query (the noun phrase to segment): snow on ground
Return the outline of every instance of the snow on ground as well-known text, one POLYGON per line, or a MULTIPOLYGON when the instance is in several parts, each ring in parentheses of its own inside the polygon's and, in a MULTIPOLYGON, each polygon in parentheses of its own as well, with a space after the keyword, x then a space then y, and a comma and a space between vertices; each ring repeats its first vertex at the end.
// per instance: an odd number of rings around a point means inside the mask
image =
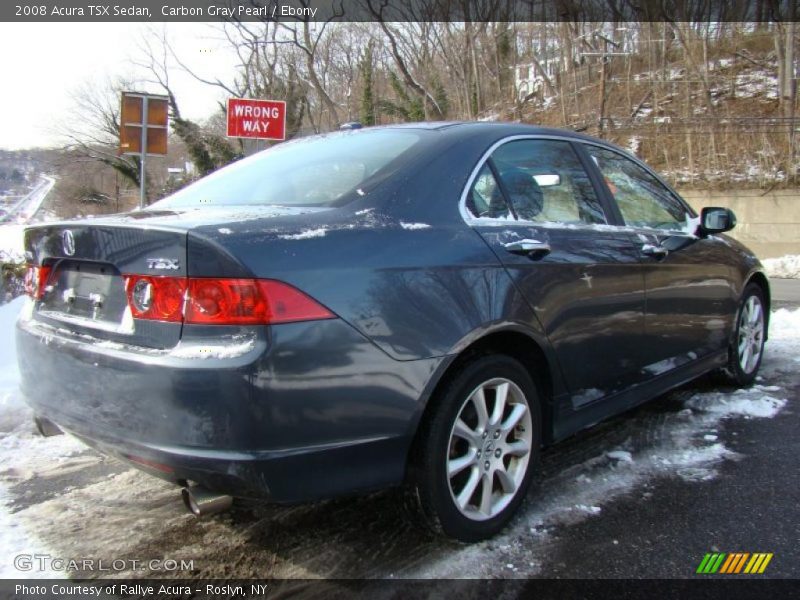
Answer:
POLYGON ((25 224, 4 224, 0 226, 0 260, 4 262, 22 262, 24 259, 24 249, 23 236, 25 224))
MULTIPOLYGON (((23 402, 18 390, 19 376, 16 361, 16 350, 12 334, 17 315, 27 299, 18 298, 0 307, 0 334, 5 343, 0 344, 0 458, 0 545, 5 555, 0 557, 0 578, 20 577, 20 572, 15 570, 11 558, 20 554, 47 550, 27 529, 24 523, 13 516, 6 508, 10 500, 3 480, 15 482, 33 477, 37 469, 50 468, 62 462, 72 453, 83 450, 81 444, 69 436, 42 438, 34 429, 32 412, 23 402)), ((25 574, 39 577, 60 576, 48 571, 39 571, 25 574)))
POLYGON ((800 279, 800 255, 787 255, 782 257, 762 260, 762 263, 769 277, 778 278, 783 278, 800 279))

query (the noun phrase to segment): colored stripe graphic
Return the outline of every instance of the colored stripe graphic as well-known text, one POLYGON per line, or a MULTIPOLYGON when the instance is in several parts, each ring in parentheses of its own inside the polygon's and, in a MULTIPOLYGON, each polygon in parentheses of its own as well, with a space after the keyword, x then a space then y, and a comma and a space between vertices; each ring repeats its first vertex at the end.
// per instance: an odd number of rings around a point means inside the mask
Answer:
POLYGON ((765 572, 766 567, 773 557, 773 553, 755 553, 745 568, 744 573, 749 574, 761 574, 765 572))
POLYGON ((701 574, 742 574, 763 574, 774 555, 773 553, 753 553, 737 552, 735 553, 706 553, 700 564, 697 568, 696 573, 701 574))
POLYGON ((734 569, 733 572, 737 574, 740 573, 747 559, 750 555, 749 553, 742 553, 741 557, 734 569))
POLYGON ((723 574, 732 574, 740 572, 749 554, 750 553, 733 553, 729 554, 727 559, 723 565, 719 572, 723 574))
POLYGON ((696 572, 704 574, 712 574, 717 572, 726 556, 726 553, 707 553, 696 572))

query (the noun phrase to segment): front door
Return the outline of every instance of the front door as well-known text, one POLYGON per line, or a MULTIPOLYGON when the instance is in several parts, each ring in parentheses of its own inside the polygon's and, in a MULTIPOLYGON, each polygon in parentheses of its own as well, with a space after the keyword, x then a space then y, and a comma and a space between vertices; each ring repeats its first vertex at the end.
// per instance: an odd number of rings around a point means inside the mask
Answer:
POLYGON ((692 217, 687 206, 651 173, 628 157, 609 149, 587 144, 585 148, 598 166, 627 226, 632 228, 631 236, 638 247, 644 262, 647 305, 645 326, 647 342, 642 349, 648 356, 646 370, 650 375, 656 375, 726 347, 728 333, 732 326, 731 316, 736 313, 736 299, 732 294, 733 270, 726 259, 727 249, 723 238, 696 236, 697 220, 692 217))

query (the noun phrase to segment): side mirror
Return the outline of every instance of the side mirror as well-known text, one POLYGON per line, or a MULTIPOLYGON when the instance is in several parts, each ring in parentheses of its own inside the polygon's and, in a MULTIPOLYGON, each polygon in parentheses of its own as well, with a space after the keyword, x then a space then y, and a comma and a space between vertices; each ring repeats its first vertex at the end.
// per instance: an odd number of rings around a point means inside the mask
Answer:
POLYGON ((729 231, 735 227, 736 223, 736 217, 733 211, 727 208, 717 207, 706 207, 701 210, 700 227, 703 233, 708 234, 714 234, 729 231))

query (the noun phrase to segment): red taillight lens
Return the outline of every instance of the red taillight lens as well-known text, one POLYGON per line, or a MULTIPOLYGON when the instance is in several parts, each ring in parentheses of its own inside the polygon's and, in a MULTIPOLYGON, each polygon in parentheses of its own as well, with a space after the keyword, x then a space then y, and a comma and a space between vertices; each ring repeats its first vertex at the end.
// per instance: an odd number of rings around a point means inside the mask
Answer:
POLYGON ((183 318, 183 305, 186 288, 186 280, 181 278, 163 277, 153 277, 133 275, 126 277, 126 293, 132 314, 135 318, 175 322, 180 322, 183 318))
POLYGON ((126 290, 131 311, 135 318, 168 321, 182 321, 192 324, 248 325, 281 323, 334 318, 333 314, 314 300, 290 285, 272 280, 153 277, 132 275, 126 278, 126 290))
POLYGON ((25 274, 24 285, 25 291, 28 296, 37 300, 41 300, 44 294, 47 282, 49 278, 51 270, 51 266, 39 266, 29 265, 25 274))
POLYGON ((281 323, 336 318, 333 313, 299 290, 285 283, 273 280, 258 280, 258 284, 261 292, 267 303, 267 318, 269 323, 281 323))
POLYGON ((185 317, 186 323, 255 324, 267 323, 267 303, 261 295, 256 281, 245 279, 191 279, 189 283, 189 298, 186 309, 185 317))
POLYGON ((332 313, 312 299, 293 287, 281 282, 269 280, 231 279, 190 279, 188 297, 184 322, 200 324, 269 324, 334 318, 332 313))

